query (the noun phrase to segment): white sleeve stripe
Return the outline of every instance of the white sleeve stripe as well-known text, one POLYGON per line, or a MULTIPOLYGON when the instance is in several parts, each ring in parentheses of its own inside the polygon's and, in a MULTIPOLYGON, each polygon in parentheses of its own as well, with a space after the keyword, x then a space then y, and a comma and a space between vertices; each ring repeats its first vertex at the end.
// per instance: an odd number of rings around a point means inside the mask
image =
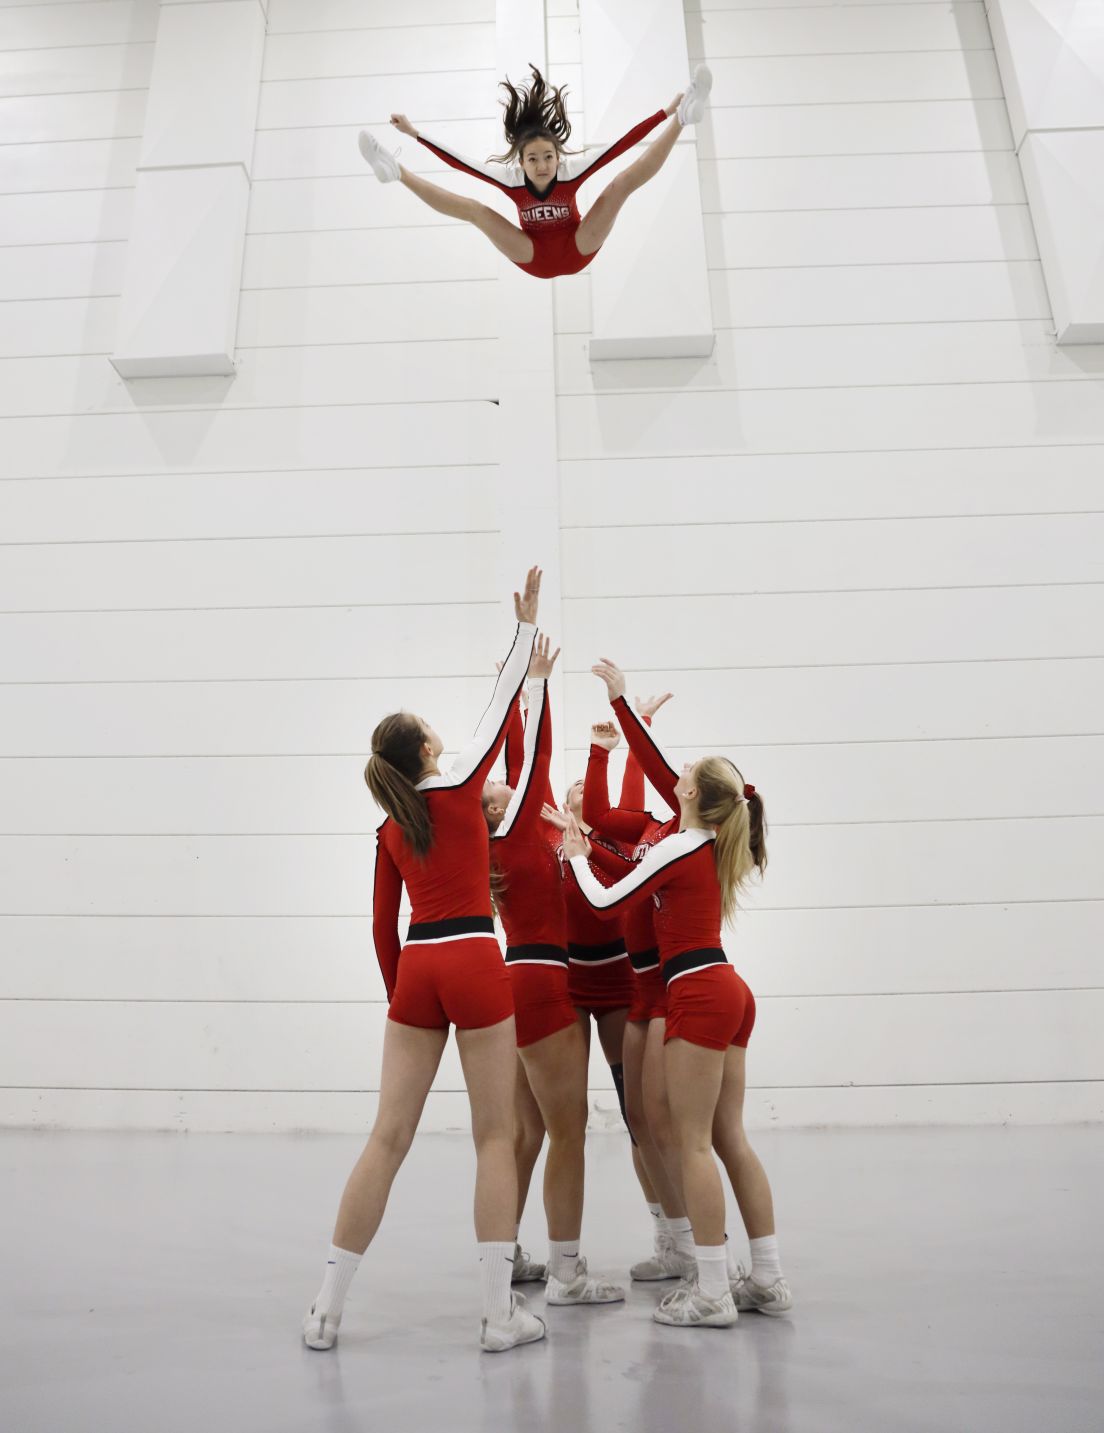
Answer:
POLYGON ((547 719, 547 683, 542 679, 530 681, 530 702, 523 747, 523 763, 516 788, 498 829, 494 834, 494 839, 502 839, 508 836, 525 800, 532 778, 542 725, 547 719))
POLYGON ((518 177, 518 171, 514 168, 494 161, 484 162, 476 161, 460 153, 450 145, 443 143, 424 134, 419 134, 419 140, 428 148, 446 154, 456 161, 466 169, 504 188, 518 188, 524 186, 524 179, 518 177))
POLYGON ((572 857, 571 864, 588 903, 598 909, 610 909, 630 898, 644 885, 658 873, 678 861, 694 853, 702 845, 702 840, 693 839, 693 833, 687 832, 670 836, 651 847, 635 869, 611 886, 603 886, 594 875, 585 856, 572 857))
POLYGON ((647 725, 632 708, 626 696, 625 701, 625 711, 648 742, 676 782, 681 774, 679 770, 675 767, 654 734, 652 728, 647 725))
POLYGON ((482 715, 472 738, 454 760, 447 774, 419 784, 419 789, 432 789, 444 786, 460 786, 471 778, 501 735, 508 721, 512 705, 517 699, 526 677, 537 629, 532 623, 519 623, 513 644, 498 676, 490 703, 482 715))

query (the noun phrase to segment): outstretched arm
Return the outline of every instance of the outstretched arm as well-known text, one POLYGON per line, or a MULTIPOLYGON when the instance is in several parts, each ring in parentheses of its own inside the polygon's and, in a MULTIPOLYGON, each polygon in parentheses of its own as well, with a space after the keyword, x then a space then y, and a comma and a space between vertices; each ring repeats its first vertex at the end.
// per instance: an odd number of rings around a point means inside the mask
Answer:
POLYGON ((680 863, 696 851, 698 844, 691 833, 678 833, 661 841, 649 849, 641 861, 635 864, 629 873, 607 888, 600 883, 589 866, 584 842, 577 824, 564 834, 564 851, 569 860, 572 875, 588 904, 603 918, 613 917, 629 905, 650 896, 672 879, 680 863))
POLYGON ((502 164, 495 161, 479 161, 466 157, 450 146, 431 139, 417 130, 404 114, 391 114, 391 124, 402 133, 414 139, 428 149, 449 166, 492 184, 504 191, 524 187, 524 174, 519 168, 502 164))
POLYGON ((566 156, 561 163, 560 174, 561 179, 582 182, 631 149, 642 140, 667 118, 667 110, 660 110, 636 125, 619 139, 611 143, 587 148, 582 154, 566 156))
MULTIPOLYGON (((630 746, 624 771, 619 804, 620 808, 632 811, 643 809, 645 805, 644 772, 632 748, 630 746)), ((650 728, 655 714, 671 697, 672 693, 668 692, 657 696, 652 696, 644 701, 637 699, 636 710, 644 724, 650 728)))
POLYGON ((625 683, 624 675, 618 667, 605 658, 591 669, 606 683, 609 696, 631 750, 636 755, 645 775, 676 815, 680 809, 675 790, 679 774, 643 721, 631 708, 624 697, 625 683))
POLYGON ((534 832, 540 823, 552 750, 551 722, 547 683, 559 651, 549 657, 550 643, 548 637, 538 636, 529 672, 529 709, 525 730, 522 766, 517 783, 502 820, 492 839, 501 841, 514 832, 534 832))

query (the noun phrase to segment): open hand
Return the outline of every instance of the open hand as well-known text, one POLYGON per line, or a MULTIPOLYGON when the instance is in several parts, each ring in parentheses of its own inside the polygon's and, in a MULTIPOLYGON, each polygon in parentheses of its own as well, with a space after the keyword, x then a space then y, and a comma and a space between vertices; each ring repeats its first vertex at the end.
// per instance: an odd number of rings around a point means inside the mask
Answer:
POLYGON ((649 719, 653 718, 658 710, 673 697, 673 693, 668 692, 657 696, 655 695, 649 697, 645 700, 638 697, 635 702, 637 712, 642 718, 649 719))
POLYGON ((566 830, 567 816, 557 808, 549 803, 543 803, 541 813, 542 819, 561 831, 566 830))
POLYGON ((609 698, 611 702, 625 695, 626 685, 624 674, 610 659, 603 658, 590 669, 606 683, 609 698))
POLYGON ((613 722, 594 723, 591 728, 591 743, 611 752, 620 742, 620 733, 613 722))
POLYGON ((534 566, 528 571, 523 593, 514 592, 515 615, 518 621, 532 624, 536 622, 542 573, 539 567, 534 566))
POLYGON ((405 114, 396 113, 392 113, 390 117, 390 124, 402 133, 412 138, 417 139, 418 135, 417 131, 405 114))
POLYGON ((567 824, 565 825, 563 846, 565 859, 569 860, 578 855, 588 856, 590 851, 590 846, 575 817, 569 811, 566 815, 567 824))
POLYGON ((538 633, 534 647, 528 673, 529 678, 546 679, 551 675, 555 662, 560 654, 559 648, 549 657, 550 640, 546 635, 538 633))

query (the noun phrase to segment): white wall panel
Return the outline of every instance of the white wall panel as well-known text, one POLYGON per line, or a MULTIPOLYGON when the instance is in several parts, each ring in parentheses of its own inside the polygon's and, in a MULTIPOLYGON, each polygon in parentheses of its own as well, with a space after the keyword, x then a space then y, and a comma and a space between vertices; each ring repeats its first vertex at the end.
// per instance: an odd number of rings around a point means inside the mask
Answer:
POLYGON ((147 94, 143 90, 115 93, 27 97, 0 100, 0 130, 10 144, 51 143, 59 141, 104 140, 141 137, 147 94))
POLYGON ((88 46, 152 42, 156 35, 158 7, 154 0, 98 0, 98 3, 67 3, 9 6, 0 7, 0 51, 13 51, 84 45, 88 46))
MULTIPOLYGON (((367 834, 380 822, 362 779, 369 723, 364 722, 361 751, 342 756, 114 759, 0 760, 0 833, 19 835, 80 834, 367 834)), ((1103 815, 1104 740, 1104 736, 1029 740, 759 747, 745 740, 724 750, 764 794, 772 828, 879 822, 962 821, 1103 815)), ((587 751, 578 729, 566 731, 568 770, 584 769, 587 751)), ((664 743, 676 765, 695 760, 704 750, 700 738, 691 745, 664 743)))
POLYGON ((495 278, 502 260, 483 234, 468 225, 442 225, 430 227, 388 228, 339 232, 255 233, 246 240, 242 289, 355 285, 369 280, 374 284, 404 284, 413 276, 436 282, 495 278))
POLYGON ((988 99, 898 101, 891 104, 849 104, 733 106, 714 107, 699 137, 700 153, 707 159, 774 156, 785 157, 825 155, 1012 150, 1013 143, 1004 100, 999 96, 988 99))
MULTIPOLYGON (((0 528, 9 542, 26 542, 258 537, 313 537, 337 534, 486 531, 495 525, 495 497, 489 466, 420 467, 415 486, 402 466, 324 471, 258 472, 35 480, 0 484, 0 528)), ((454 351, 456 364, 478 363, 478 356, 459 345, 454 351)))
POLYGON ((727 159, 702 162, 702 198, 705 211, 728 213, 821 209, 863 209, 904 205, 916 208, 961 205, 1025 204, 1026 200, 1018 162, 1013 153, 981 153, 832 156, 809 158, 727 159))
POLYGON ((857 7, 841 5, 795 9, 761 6, 744 10, 708 4, 688 14, 688 32, 693 53, 720 56, 783 55, 788 57, 806 55, 992 50, 983 0, 941 5, 892 4, 857 7))
POLYGON ((677 476, 679 500, 676 519, 684 522, 797 520, 802 521, 1013 512, 1086 511, 1098 508, 1101 449, 1094 445, 1063 447, 1059 466, 1050 446, 1022 450, 997 444, 990 449, 806 455, 793 453, 733 457, 681 456, 676 464, 669 458, 607 458, 562 465, 564 527, 625 525, 630 519, 624 499, 630 483, 633 496, 632 526, 671 522, 669 495, 677 476))
POLYGON ((109 354, 114 340, 118 302, 116 297, 11 301, 4 306, 4 324, 0 329, 0 357, 18 359, 70 354, 109 354))
POLYGON ((1002 93, 997 66, 991 52, 946 52, 759 58, 716 58, 706 53, 715 76, 714 105, 798 105, 999 98, 1002 93))
MULTIPOLYGON (((788 997, 1065 989, 1099 985, 1098 945, 1104 910, 1093 902, 804 911, 761 910, 744 912, 726 942, 730 956, 760 1001, 788 997)), ((367 917, 277 917, 180 919, 169 917, 53 916, 0 918, 0 937, 14 958, 6 988, 9 1000, 374 1001, 385 998, 367 917)))
MULTIPOLYGON (((18 301, 93 296, 115 296, 120 292, 125 264, 125 243, 121 240, 99 243, 71 243, 0 247, 0 301, 18 301)), ((11 391, 5 383, 0 393, 0 401, 11 402, 11 391)))
MULTIPOLYGON (((347 176, 364 180, 368 189, 381 188, 366 169, 357 146, 358 122, 347 125, 323 128, 261 130, 256 135, 252 171, 255 181, 307 179, 347 176)), ((429 132, 445 137, 463 153, 481 159, 503 148, 501 129, 489 103, 484 106, 482 119, 453 119, 435 125, 420 116, 417 122, 429 132)), ((430 150, 389 128, 386 115, 368 122, 372 131, 399 156, 401 163, 412 172, 438 175, 436 182, 457 174, 433 154, 430 150)), ((490 195, 490 189, 479 184, 479 190, 490 195)))
MULTIPOLYGON (((762 526, 749 544, 738 527, 721 526, 616 530, 586 529, 564 534, 564 594, 572 598, 601 598, 648 592, 652 573, 665 570, 687 574, 680 585, 684 591, 698 593, 816 591, 887 587, 901 588, 1021 585, 1104 580, 1104 513, 1097 515, 991 517, 986 519, 949 518, 928 522, 922 531, 910 520, 832 524, 830 531, 803 523, 762 526)), ((49 549, 37 549, 35 561, 49 567, 49 549)), ((15 585, 28 584, 30 575, 16 568, 15 585)))
POLYGON ((60 142, 48 145, 11 143, 0 145, 0 194, 93 188, 100 189, 133 185, 140 140, 131 138, 60 142))
POLYGON ((419 27, 408 22, 395 29, 379 28, 317 31, 297 34, 271 33, 265 48, 263 81, 273 81, 355 76, 361 79, 374 76, 410 75, 423 85, 427 76, 452 71, 476 71, 494 64, 494 20, 484 23, 419 27))
POLYGON ((1051 442, 1104 443, 1104 394, 1097 385, 1070 380, 1037 385, 1010 383, 975 388, 967 384, 910 388, 763 391, 737 394, 689 393, 657 403, 652 395, 604 394, 593 397, 562 397, 559 407, 561 457, 566 460, 595 457, 599 454, 733 452, 752 450, 801 451, 904 447, 910 448, 1051 442))
POLYGON ((369 10, 361 0, 269 0, 268 23, 270 33, 274 35, 322 30, 345 30, 358 27, 371 28, 392 26, 401 23, 417 26, 457 25, 493 21, 495 12, 493 0, 379 0, 369 10))
POLYGON ((473 461, 489 461, 494 439, 493 404, 456 404, 443 406, 429 426, 418 404, 320 410, 155 412, 148 415, 110 414, 68 419, 38 418, 0 420, 0 443, 13 453, 9 466, 13 475, 33 476, 84 473, 138 473, 177 470, 267 469, 347 465, 350 456, 375 451, 384 463, 402 457, 409 466, 448 463, 461 451, 473 461))
POLYGON ((145 89, 149 83, 153 44, 125 44, 113 45, 96 43, 83 48, 54 48, 45 57, 40 50, 0 51, 0 96, 64 94, 145 89))
POLYGON ((125 239, 129 233, 133 207, 133 190, 123 189, 6 195, 0 198, 0 229, 5 245, 68 243, 125 239))

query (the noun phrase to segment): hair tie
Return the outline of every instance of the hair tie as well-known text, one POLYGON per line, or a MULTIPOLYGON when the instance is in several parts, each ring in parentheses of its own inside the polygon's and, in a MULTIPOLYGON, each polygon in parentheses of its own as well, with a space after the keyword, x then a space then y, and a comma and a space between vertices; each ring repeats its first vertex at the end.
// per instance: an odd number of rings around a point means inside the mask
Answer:
POLYGON ((751 784, 745 784, 743 791, 744 798, 747 799, 756 794, 756 788, 751 784))

